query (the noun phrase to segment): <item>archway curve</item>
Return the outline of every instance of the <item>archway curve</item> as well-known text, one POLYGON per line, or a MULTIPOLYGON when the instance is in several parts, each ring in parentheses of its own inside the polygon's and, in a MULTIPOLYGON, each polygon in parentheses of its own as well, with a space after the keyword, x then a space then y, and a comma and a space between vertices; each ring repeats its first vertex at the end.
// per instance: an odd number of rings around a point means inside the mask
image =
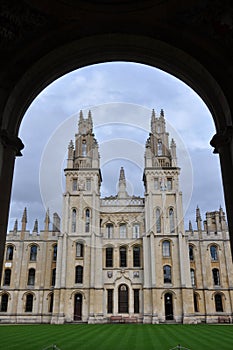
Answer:
POLYGON ((206 104, 210 111, 214 120, 217 131, 223 130, 227 125, 231 125, 231 111, 223 92, 217 82, 205 68, 195 59, 183 51, 164 42, 144 36, 117 34, 111 34, 107 35, 101 35, 77 40, 56 49, 44 56, 33 65, 25 73, 15 86, 8 98, 3 114, 3 129, 7 129, 12 135, 17 135, 19 130, 20 124, 26 111, 32 102, 43 89, 55 80, 67 73, 79 68, 94 64, 112 61, 127 61, 150 65, 171 74, 181 80, 192 88, 202 99, 206 104))

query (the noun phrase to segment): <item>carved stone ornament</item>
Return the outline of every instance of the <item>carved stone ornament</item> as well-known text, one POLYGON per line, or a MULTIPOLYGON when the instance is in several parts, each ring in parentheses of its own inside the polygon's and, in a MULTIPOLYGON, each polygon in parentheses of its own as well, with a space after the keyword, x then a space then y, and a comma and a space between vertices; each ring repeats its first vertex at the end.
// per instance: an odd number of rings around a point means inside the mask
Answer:
POLYGON ((22 156, 21 150, 24 148, 24 144, 22 143, 21 139, 14 135, 10 134, 9 133, 7 130, 3 129, 4 130, 0 130, 0 141, 4 147, 8 148, 12 148, 16 152, 16 156, 22 156))
POLYGON ((112 278, 113 274, 111 271, 108 271, 107 273, 107 277, 110 278, 112 278))
POLYGON ((231 126, 229 126, 224 129, 225 130, 220 131, 214 135, 210 142, 210 145, 215 148, 214 149, 213 153, 219 153, 219 149, 224 146, 228 144, 232 141, 233 137, 233 127, 231 126))

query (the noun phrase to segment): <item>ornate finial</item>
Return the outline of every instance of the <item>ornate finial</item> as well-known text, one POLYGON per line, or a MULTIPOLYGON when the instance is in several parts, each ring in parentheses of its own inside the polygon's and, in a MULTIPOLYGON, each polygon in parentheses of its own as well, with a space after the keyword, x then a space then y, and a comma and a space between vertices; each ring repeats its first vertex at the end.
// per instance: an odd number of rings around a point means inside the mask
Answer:
POLYGON ((53 232, 59 231, 60 233, 60 218, 58 214, 57 213, 53 213, 53 232))
POLYGON ((193 231, 191 220, 189 220, 189 231, 193 231))
POLYGON ((82 110, 80 110, 79 119, 82 120, 83 120, 83 114, 82 110))
POLYGON ((38 232, 38 221, 36 218, 34 225, 33 232, 39 233, 38 232))
POLYGON ((164 110, 162 108, 160 112, 160 117, 164 117, 164 110))
POLYGON ((73 141, 71 139, 68 146, 69 150, 70 148, 73 149, 74 147, 73 141))
POLYGON ((91 109, 90 111, 89 109, 88 114, 88 118, 91 119, 92 119, 91 109))
POLYGON ((27 209, 25 206, 24 210, 21 222, 26 224, 27 222, 27 209))
POLYGON ((125 168, 121 167, 120 172, 119 180, 125 180, 125 176, 124 169, 125 168))
POLYGON ((44 222, 45 224, 44 230, 47 231, 49 230, 50 219, 49 216, 49 209, 47 209, 44 222))
POLYGON ((13 232, 16 233, 17 233, 18 229, 18 221, 16 218, 14 225, 13 232))

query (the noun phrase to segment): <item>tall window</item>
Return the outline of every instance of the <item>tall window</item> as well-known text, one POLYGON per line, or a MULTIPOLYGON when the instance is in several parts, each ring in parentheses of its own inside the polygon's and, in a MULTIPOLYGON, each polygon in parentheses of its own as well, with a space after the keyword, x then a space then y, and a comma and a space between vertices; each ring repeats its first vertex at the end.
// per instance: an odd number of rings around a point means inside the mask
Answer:
POLYGON ((163 268, 164 279, 164 283, 171 283, 171 266, 167 265, 166 264, 163 268))
POLYGON ((190 270, 191 278, 191 285, 194 286, 196 285, 195 278, 195 273, 194 269, 191 268, 190 270))
POLYGON ((51 313, 53 312, 53 307, 54 295, 52 292, 49 296, 48 312, 51 313))
POLYGON ((53 247, 53 261, 56 261, 57 259, 57 245, 56 243, 53 247))
POLYGON ((161 215, 160 210, 158 207, 156 210, 156 231, 157 233, 161 233, 161 215))
POLYGON ((106 250, 106 267, 113 267, 113 248, 111 247, 107 247, 106 250))
POLYGON ((72 226, 71 230, 72 232, 76 232, 76 209, 72 209, 72 226))
POLYGON ((113 289, 108 289, 107 292, 107 313, 113 313, 113 289))
POLYGON ((154 188, 155 190, 159 190, 159 180, 160 179, 156 178, 154 180, 154 188))
POLYGON ((37 259, 37 247, 36 245, 32 245, 30 249, 30 261, 36 261, 37 259))
POLYGON ((139 289, 134 289, 134 313, 139 313, 139 289))
POLYGON ((91 179, 86 179, 86 189, 87 191, 91 191, 91 179))
POLYGON ((83 267, 79 265, 77 267, 76 265, 75 272, 75 283, 83 283, 83 267))
POLYGON ((32 312, 33 308, 33 295, 31 294, 27 294, 26 297, 25 313, 26 312, 32 312))
POLYGON ((160 139, 158 142, 158 146, 157 144, 158 148, 158 156, 162 156, 162 142, 160 139))
POLYGON ((194 261, 194 250, 192 245, 189 245, 189 257, 190 261, 194 261))
POLYGON ((120 224, 120 238, 126 238, 126 224, 120 224))
POLYGON ((10 246, 7 246, 6 256, 6 260, 13 260, 13 253, 14 249, 13 246, 9 245, 10 246))
POLYGON ((215 294, 215 306, 216 312, 223 312, 223 311, 222 295, 221 294, 215 294))
POLYGON ((174 212, 173 208, 170 208, 169 211, 169 218, 170 228, 170 232, 173 233, 175 232, 175 227, 174 216, 174 212))
POLYGON ((120 285, 118 291, 118 312, 121 313, 128 313, 128 287, 125 285, 120 285))
POLYGON ((162 253, 163 257, 170 257, 171 255, 170 246, 170 242, 168 241, 163 241, 162 246, 162 253))
POLYGON ((134 246, 133 249, 133 267, 140 267, 141 263, 140 262, 140 247, 138 246, 134 246))
POLYGON ((90 230, 90 210, 88 209, 86 209, 85 214, 85 231, 87 234, 90 230))
POLYGON ((214 261, 217 261, 218 259, 218 254, 217 247, 215 245, 211 245, 210 250, 211 259, 214 261))
POLYGON ((172 178, 167 178, 167 190, 172 190, 172 178))
POLYGON ((219 286, 220 284, 220 279, 219 270, 216 268, 215 268, 212 270, 213 282, 215 286, 219 286))
POLYGON ((84 252, 83 245, 83 244, 79 242, 77 242, 76 245, 76 257, 83 257, 84 255, 83 250, 84 252))
POLYGON ((106 225, 107 238, 109 238, 109 239, 113 238, 113 224, 109 223, 106 225))
POLYGON ((53 268, 52 271, 52 275, 51 284, 54 288, 56 281, 56 268, 53 268))
POLYGON ((1 304, 0 311, 3 312, 7 312, 8 306, 8 298, 9 300, 8 294, 4 293, 3 295, 2 293, 1 304))
POLYGON ((140 230, 139 229, 140 227, 138 223, 134 224, 133 225, 133 238, 135 239, 139 238, 140 230))
POLYGON ((87 147, 86 142, 84 139, 82 142, 82 156, 86 156, 87 152, 87 147))
POLYGON ((11 269, 7 269, 9 268, 5 269, 4 278, 4 284, 5 286, 9 286, 11 281, 11 269))
POLYGON ((127 267, 127 252, 126 247, 120 247, 120 267, 127 267))
POLYGON ((72 184, 72 189, 73 191, 77 191, 77 179, 75 179, 77 178, 73 179, 72 184))
POLYGON ((28 285, 30 286, 34 286, 35 284, 35 270, 34 268, 30 268, 28 272, 28 285))
POLYGON ((194 293, 194 310, 195 312, 199 312, 199 307, 198 298, 198 294, 196 293, 194 293))

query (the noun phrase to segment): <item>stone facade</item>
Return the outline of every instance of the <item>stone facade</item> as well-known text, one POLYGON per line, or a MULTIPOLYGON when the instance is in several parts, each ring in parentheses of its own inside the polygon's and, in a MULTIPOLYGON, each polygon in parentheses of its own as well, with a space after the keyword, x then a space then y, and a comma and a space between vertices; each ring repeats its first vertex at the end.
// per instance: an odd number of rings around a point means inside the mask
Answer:
POLYGON ((27 230, 27 210, 23 213, 21 229, 19 231, 17 220, 13 231, 8 232, 5 252, 2 282, 0 292, 0 322, 9 323, 53 323, 86 322, 90 323, 123 322, 164 323, 168 322, 185 323, 211 323, 232 321, 233 285, 233 269, 228 230, 223 210, 207 213, 203 228, 199 207, 196 211, 197 230, 193 230, 190 222, 188 231, 184 231, 182 197, 179 187, 180 169, 177 164, 175 140, 169 141, 163 110, 156 116, 153 109, 151 119, 151 132, 146 143, 145 152, 145 164, 143 178, 145 190, 145 197, 130 196, 127 192, 124 168, 120 169, 118 195, 100 198, 100 188, 102 180, 99 159, 98 144, 94 136, 91 111, 85 119, 81 111, 75 142, 71 141, 68 148, 67 168, 65 169, 66 185, 63 201, 62 227, 57 213, 53 215, 52 229, 50 229, 49 211, 46 214, 44 231, 38 232, 38 224, 36 220, 32 233, 27 230))

